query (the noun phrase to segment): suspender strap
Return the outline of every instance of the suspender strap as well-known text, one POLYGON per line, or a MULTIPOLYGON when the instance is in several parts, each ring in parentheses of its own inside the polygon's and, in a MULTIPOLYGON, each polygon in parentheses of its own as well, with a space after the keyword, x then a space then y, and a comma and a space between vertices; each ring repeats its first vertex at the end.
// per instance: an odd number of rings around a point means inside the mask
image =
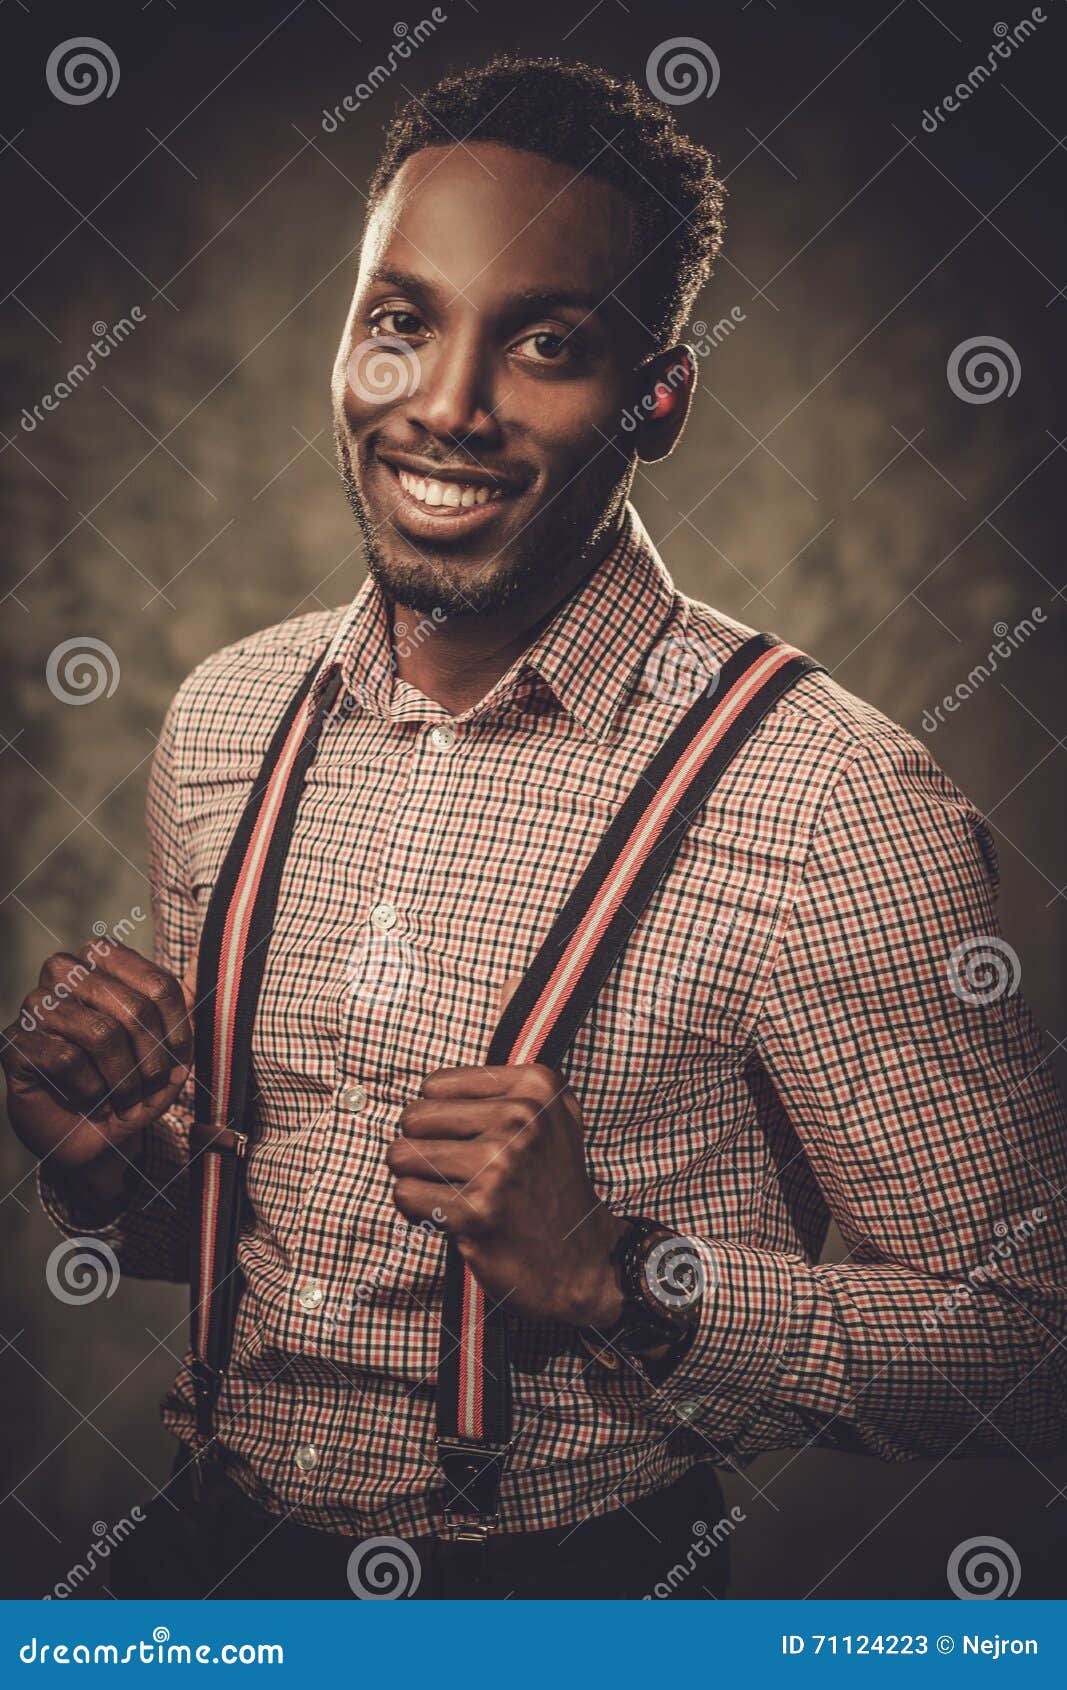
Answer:
POLYGON ((214 1411, 223 1374, 229 1360, 241 1283, 236 1259, 244 1189, 243 1165, 248 1143, 253 1022, 272 931, 280 881, 305 776, 314 755, 324 719, 336 696, 341 676, 333 676, 314 709, 309 701, 318 661, 301 682, 277 728, 216 881, 207 912, 199 946, 195 1022, 196 1109, 191 1138, 194 1223, 191 1268, 191 1335, 198 1444, 201 1451, 212 1438, 214 1411))
MULTIPOLYGON (((678 850, 689 822, 766 713, 803 676, 822 665, 769 635, 759 633, 743 645, 725 664, 713 689, 696 700, 641 775, 600 842, 529 969, 504 1010, 488 1051, 488 1064, 540 1063, 556 1068, 678 850)), ((505 1307, 491 1305, 452 1240, 448 1241, 436 1398, 439 1461, 445 1480, 444 1519, 437 1532, 445 1542, 480 1544, 497 1518, 499 1487, 512 1436, 505 1307)))

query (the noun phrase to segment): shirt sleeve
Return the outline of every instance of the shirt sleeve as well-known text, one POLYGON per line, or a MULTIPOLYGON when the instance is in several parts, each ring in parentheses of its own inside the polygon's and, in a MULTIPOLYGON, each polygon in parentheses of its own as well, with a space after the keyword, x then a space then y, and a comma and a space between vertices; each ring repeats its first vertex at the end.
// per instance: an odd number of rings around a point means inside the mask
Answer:
POLYGON ((852 753, 824 805, 768 987, 756 1040, 761 1085, 793 1130, 795 1160, 805 1159, 847 1249, 845 1260, 829 1265, 724 1239, 698 1240, 708 1287, 695 1340, 665 1381, 647 1386, 650 1411, 668 1424, 687 1421, 721 1451, 747 1458, 763 1450, 820 1444, 896 1459, 1045 1448, 1061 1441, 1067 1428, 1067 1251, 1064 1107, 1020 986, 1020 960, 998 931, 996 850, 986 822, 919 743, 901 729, 879 734, 852 753))
MULTIPOLYGON (((192 1074, 175 1103, 145 1133, 144 1150, 136 1169, 129 1168, 121 1198, 113 1205, 101 1205, 77 1178, 50 1167, 47 1159, 38 1166, 38 1189, 45 1212, 64 1235, 102 1239, 114 1250, 123 1271, 135 1277, 187 1282, 189 1275, 189 1186, 187 1169, 195 1087, 192 1074)), ((182 840, 177 742, 179 694, 168 711, 153 759, 148 788, 146 814, 149 877, 154 927, 154 960, 180 978, 186 972, 199 939, 199 916, 186 871, 182 840)))

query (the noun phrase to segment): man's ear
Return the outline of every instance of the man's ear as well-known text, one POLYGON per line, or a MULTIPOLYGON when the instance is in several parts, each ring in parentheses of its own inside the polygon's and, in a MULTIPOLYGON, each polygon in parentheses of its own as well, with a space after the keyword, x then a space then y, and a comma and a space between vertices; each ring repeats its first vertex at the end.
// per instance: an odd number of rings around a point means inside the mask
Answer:
POLYGON ((635 398, 623 420, 623 431, 630 435, 633 449, 643 462, 656 462, 668 456, 681 434, 688 416, 696 381, 696 355, 689 346, 681 345, 654 355, 635 371, 635 398))

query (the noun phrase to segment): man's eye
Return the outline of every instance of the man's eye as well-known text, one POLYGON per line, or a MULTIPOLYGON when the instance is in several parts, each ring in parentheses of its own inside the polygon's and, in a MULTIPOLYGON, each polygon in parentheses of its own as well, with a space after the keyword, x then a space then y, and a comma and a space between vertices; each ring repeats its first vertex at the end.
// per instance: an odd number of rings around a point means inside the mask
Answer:
POLYGON ((542 365, 569 365, 578 357, 580 349, 576 338, 573 334, 547 330, 538 330, 528 335, 514 345, 512 351, 532 363, 542 365))
POLYGON ((413 312, 397 308, 391 308, 375 314, 371 321, 371 335, 388 336, 404 339, 416 338, 425 331, 425 323, 413 312))

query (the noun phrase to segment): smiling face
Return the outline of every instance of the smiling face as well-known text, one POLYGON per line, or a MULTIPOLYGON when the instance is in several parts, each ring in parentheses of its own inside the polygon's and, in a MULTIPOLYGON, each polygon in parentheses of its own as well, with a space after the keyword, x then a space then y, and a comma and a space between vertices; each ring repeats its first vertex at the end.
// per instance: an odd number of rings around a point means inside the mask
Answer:
POLYGON ((606 544, 616 525, 632 479, 634 441, 620 432, 620 418, 632 390, 634 365, 652 349, 647 334, 619 301, 634 263, 632 207, 617 188, 533 154, 487 143, 425 149, 407 158, 369 218, 353 302, 334 369, 332 392, 336 443, 344 485, 367 544, 369 566, 390 599, 417 610, 471 615, 524 598, 546 598, 554 582, 566 588, 606 544))

